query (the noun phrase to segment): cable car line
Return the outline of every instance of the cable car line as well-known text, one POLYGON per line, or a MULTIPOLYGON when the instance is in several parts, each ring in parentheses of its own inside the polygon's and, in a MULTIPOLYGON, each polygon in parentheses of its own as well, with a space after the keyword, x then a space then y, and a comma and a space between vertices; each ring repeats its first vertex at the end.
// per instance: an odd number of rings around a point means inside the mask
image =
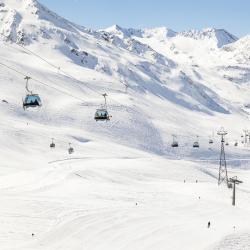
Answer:
MULTIPOLYGON (((29 49, 23 45, 18 43, 15 41, 11 40, 12 42, 24 50, 25 50, 36 57, 45 62, 52 67, 58 70, 66 76, 70 77, 70 78, 75 80, 77 82, 82 83, 88 88, 99 95, 103 95, 103 93, 100 93, 91 87, 87 85, 88 83, 78 79, 65 71, 61 69, 62 68, 52 63, 48 60, 36 53, 29 49)), ((79 99, 82 101, 81 99, 65 92, 58 90, 59 91, 65 94, 69 95, 74 98, 79 99)), ((124 106, 123 104, 116 100, 110 97, 108 98, 113 101, 124 106)), ((3 38, 9 39, 9 37, 4 35, 5 34, 0 34, 0 36, 5 37, 3 38)), ((199 147, 199 142, 197 141, 195 141, 195 147, 199 147)), ((213 144, 215 142, 211 139, 209 139, 209 144, 213 144)), ((189 137, 191 137, 190 138, 194 136, 177 135, 176 133, 176 136, 189 137)), ((11 46, 9 45, 11 44, 6 41, 2 41, 6 44, 4 45, 11 46)), ((235 147, 237 147, 239 145, 235 143, 235 147)), ((129 107, 131 110, 135 110, 133 108, 129 107)), ((47 86, 50 87, 52 86, 47 86)))
MULTIPOLYGON (((93 92, 99 95, 103 95, 103 93, 100 93, 96 90, 89 86, 88 87, 88 83, 78 79, 65 71, 61 69, 62 68, 52 63, 48 60, 42 57, 36 53, 27 48, 21 44, 18 43, 14 41, 11 42, 15 43, 18 46, 25 50, 36 57, 45 62, 52 67, 58 70, 60 74, 63 73, 63 75, 67 76, 72 79, 73 79, 77 82, 84 84, 85 87, 89 89, 93 92)), ((119 104, 120 105, 124 106, 123 104, 116 100, 110 97, 109 98, 109 99, 119 104)), ((105 111, 104 109, 104 113, 101 113, 101 117, 102 117, 106 116, 106 112, 108 110, 105 111)), ((194 146, 195 147, 199 147, 199 143, 195 141, 194 146)), ((9 39, 10 38, 2 34, 0 34, 1 36, 7 38, 5 39, 9 39)), ((10 46, 10 44, 5 41, 4 41, 7 46, 10 46)), ((131 110, 135 111, 133 108, 129 107, 131 110)), ((96 110, 95 118, 97 113, 97 111, 99 110, 96 110)), ((104 120, 109 120, 107 119, 106 119, 104 120)), ((108 114, 107 116, 108 117, 108 114)))
MULTIPOLYGON (((58 66, 52 63, 46 59, 22 45, 17 43, 18 42, 11 41, 14 43, 18 46, 25 50, 36 57, 45 62, 52 67, 58 70, 66 76, 67 76, 72 79, 80 83, 86 84, 84 85, 91 90, 99 95, 103 95, 97 91, 89 86, 86 86, 87 83, 83 81, 76 78, 70 74, 63 70, 58 66)), ((0 34, 2 36, 8 39, 8 37, 2 34, 0 34)), ((6 42, 5 41, 5 45, 10 46, 10 44, 6 42)))
MULTIPOLYGON (((63 93, 61 94, 67 95, 82 102, 87 102, 81 98, 77 97, 76 96, 71 94, 67 92, 50 85, 37 79, 32 77, 31 79, 36 82, 49 88, 53 89, 58 92, 63 93)), ((27 77, 27 75, 12 67, 1 62, 0 61, 0 66, 7 68, 11 70, 24 77, 27 77)))
MULTIPOLYGON (((43 58, 37 54, 28 49, 21 45, 17 43, 14 43, 26 50, 30 53, 49 64, 51 66, 58 69, 65 75, 73 79, 78 82, 82 83, 93 92, 98 94, 104 96, 105 100, 105 108, 99 109, 96 110, 95 116, 95 120, 97 121, 106 120, 104 121, 109 121, 111 117, 108 112, 107 107, 107 102, 106 100, 107 94, 100 94, 99 92, 87 85, 84 82, 77 79, 71 75, 66 72, 61 70, 60 68, 55 65, 51 63, 47 60, 43 58)), ((23 101, 23 106, 24 108, 28 107, 32 107, 41 106, 41 100, 40 100, 38 95, 33 95, 29 96, 27 95, 24 102, 23 101), (31 102, 32 100, 32 104, 31 102)), ((52 87, 40 81, 36 79, 33 80, 35 80, 39 83, 49 87, 52 87)), ((116 102, 120 105, 121 104, 122 106, 124 105, 117 101, 112 99, 112 100, 116 102)), ((18 71, 18 73, 23 75, 24 77, 24 74, 18 71)), ((6 65, 2 63, 2 66, 6 66, 7 68, 7 65, 6 65)), ((8 68, 11 69, 13 69, 12 68, 8 66, 8 68)), ((58 90, 57 88, 53 87, 54 89, 58 90)), ((73 95, 66 93, 71 96, 73 95)), ((26 85, 26 89, 28 90, 27 87, 26 85)), ((79 100, 83 101, 82 99, 79 100)), ((0 64, 1 66, 1 62, 0 64)))
MULTIPOLYGON (((89 86, 88 87, 88 83, 78 79, 65 71, 61 69, 62 68, 52 63, 46 59, 42 57, 36 53, 30 50, 24 46, 14 41, 11 42, 15 43, 18 46, 25 50, 36 57, 45 62, 52 67, 60 71, 59 72, 64 73, 60 75, 64 75, 67 76, 72 79, 73 79, 77 82, 81 83, 82 84, 89 89, 95 93, 99 95, 103 95, 103 93, 100 93, 96 90, 89 86)), ((123 104, 116 100, 112 98, 109 99, 119 104, 120 105, 124 106, 123 104)), ((8 37, 2 34, 0 34, 1 36, 7 38, 5 39, 9 39, 8 37)), ((4 41, 7 46, 10 46, 9 43, 8 43, 4 41)))
MULTIPOLYGON (((18 42, 11 41, 13 42, 24 50, 28 52, 41 60, 45 62, 52 67, 58 70, 60 74, 62 73, 70 78, 75 80, 75 81, 85 85, 85 87, 98 94, 104 96, 105 100, 105 102, 104 109, 97 109, 95 116, 95 120, 99 120, 97 119, 100 118, 100 120, 109 120, 109 115, 107 109, 107 104, 106 100, 107 94, 101 94, 96 90, 91 87, 85 82, 76 78, 62 69, 41 56, 22 45, 17 43, 18 42)), ((35 97, 35 101, 37 101, 38 105, 36 103, 35 106, 41 106, 35 94, 34 94, 30 91, 28 87, 28 82, 30 78, 40 84, 50 88, 81 101, 81 102, 85 102, 86 101, 81 98, 77 97, 65 91, 59 89, 55 87, 41 81, 37 79, 29 77, 27 75, 12 67, 0 62, 0 66, 6 67, 7 68, 15 72, 20 75, 21 75, 27 79, 26 88, 27 92, 31 95, 33 95, 31 99, 35 97)), ((198 148, 200 147, 199 143, 198 138, 198 136, 196 141, 194 141, 193 146, 194 148, 198 148)), ((28 98, 26 103, 26 101, 24 101, 24 106, 34 105, 34 103, 30 103, 30 101, 28 104, 28 98)), ((184 135, 175 135, 177 136, 189 138, 194 138, 194 135, 190 136, 184 135)), ((175 147, 176 143, 179 147, 178 141, 173 140, 172 147, 175 147)), ((121 104, 120 102, 111 98, 109 99, 113 100, 118 103, 121 104)), ((209 144, 213 144, 213 140, 209 140, 209 144)), ((4 43, 8 46, 10 46, 10 44, 6 42, 4 43)), ((6 38, 8 38, 7 36, 1 35, 2 36, 6 38)), ((129 107, 132 111, 134 109, 130 107, 129 107)), ((27 97, 31 98, 27 94, 26 98, 27 97)), ((235 144, 236 147, 239 144, 235 144)), ((228 141, 227 144, 225 145, 228 145, 228 141)), ((124 106, 123 103, 122 106, 124 106)), ((33 101, 34 102, 34 98, 33 101)))
MULTIPOLYGON (((50 142, 49 146, 51 149, 55 149, 56 147, 56 143, 54 142, 60 143, 58 144, 62 144, 69 145, 69 148, 67 150, 69 154, 73 154, 75 152, 73 146, 72 148, 72 143, 70 143, 67 141, 59 139, 51 138, 51 144, 50 142)), ((17 122, 21 123, 26 124, 28 123, 24 121, 20 121, 13 119, 9 119, 7 120, 17 122)), ((37 134, 33 132, 33 136, 38 137, 44 138, 44 136, 42 135, 37 134)), ((83 144, 77 141, 75 141, 74 144, 78 144, 81 147, 83 147, 83 144)), ((31 134, 30 132, 29 130, 29 134, 31 134)), ((25 130, 22 131, 25 132, 25 130)), ((41 124, 40 126, 42 126, 41 124)))
MULTIPOLYGON (((49 145, 50 148, 53 149, 56 147, 56 143, 54 142, 58 142, 60 144, 70 145, 69 146, 67 150, 70 155, 74 153, 75 152, 73 146, 72 148, 72 144, 67 141, 59 139, 52 138, 51 140, 52 140, 50 144, 49 145)), ((204 159, 200 159, 184 158, 185 156, 183 155, 182 157, 181 155, 177 158, 167 158, 170 160, 176 160, 180 161, 180 160, 184 161, 203 162, 217 162, 220 160, 218 159, 210 159, 212 158, 204 159)), ((228 162, 245 161, 250 161, 250 158, 231 158, 227 159, 228 162)), ((7 119, 10 121, 21 122, 19 123, 27 124, 27 122, 25 121, 21 121, 13 119, 7 119)), ((81 143, 76 141, 74 144, 76 143, 81 147, 85 146, 81 143)), ((43 137, 45 136, 41 135, 33 133, 36 137, 43 137)), ((112 127, 118 122, 118 120, 116 123, 111 126, 112 127)), ((192 148, 191 144, 190 146, 190 150, 192 148)), ((184 148, 184 146, 181 146, 181 148, 184 148)), ((169 151, 170 153, 172 152, 170 151, 169 151)), ((41 124, 40 126, 42 126, 41 124)), ((30 132, 29 133, 30 135, 30 132)))
MULTIPOLYGON (((188 140, 189 138, 191 139, 195 137, 193 136, 187 136, 187 135, 185 136, 180 134, 170 135, 172 134, 167 134, 168 137, 175 137, 173 138, 177 141, 177 136, 179 137, 186 138, 188 139, 187 140, 183 140, 186 142, 186 143, 185 143, 181 140, 183 143, 177 142, 178 144, 178 147, 182 148, 186 148, 187 147, 187 143, 189 143, 190 145, 190 150, 192 147, 192 141, 190 140, 188 140)), ((29 122, 27 121, 12 119, 8 118, 9 121, 22 123, 26 125, 28 123, 30 123, 30 120, 29 122)), ((110 128, 111 128, 118 124, 120 122, 118 121, 117 121, 113 123, 110 128)), ((208 138, 205 136, 204 135, 203 139, 204 137, 203 143, 204 145, 205 141, 207 141, 205 138, 208 138)), ((38 123, 36 123, 35 126, 44 126, 38 123)), ((61 142, 66 143, 68 142, 64 141, 60 140, 62 141, 61 142)), ((199 138, 203 138, 201 137, 203 136, 199 136, 199 138)), ((61 141, 59 140, 57 139, 57 141, 61 141)), ((167 143, 169 142, 171 141, 167 141, 167 143)), ((209 145, 209 141, 208 141, 208 145, 209 145)), ((172 144, 171 146, 173 147, 172 144)))
MULTIPOLYGON (((31 54, 32 54, 48 64, 49 65, 57 69, 60 67, 58 67, 47 60, 34 52, 30 50, 21 44, 18 43, 12 40, 10 41, 12 42, 23 49, 27 51, 31 54)), ((6 43, 4 44, 10 47, 15 48, 8 43, 9 42, 4 41, 2 42, 6 43)), ((0 36, 4 37, 4 38, 8 39, 10 38, 4 35, 5 34, 0 34, 0 36)))

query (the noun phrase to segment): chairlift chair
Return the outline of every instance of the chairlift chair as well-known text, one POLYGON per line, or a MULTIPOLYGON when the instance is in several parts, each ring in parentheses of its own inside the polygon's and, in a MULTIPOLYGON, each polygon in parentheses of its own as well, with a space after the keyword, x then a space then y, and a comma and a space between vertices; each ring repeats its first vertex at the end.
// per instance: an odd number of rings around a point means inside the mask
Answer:
POLYGON ((197 140, 193 143, 193 148, 199 148, 200 147, 199 142, 198 138, 199 140, 199 136, 197 136, 197 140))
POLYGON ((71 145, 71 143, 69 143, 69 147, 68 152, 69 154, 73 154, 74 153, 74 149, 71 145))
POLYGON ((174 141, 171 146, 174 148, 179 147, 178 142, 176 141, 174 141))
POLYGON ((33 94, 31 90, 29 90, 29 88, 28 83, 31 78, 31 77, 26 76, 25 78, 26 82, 26 89, 28 93, 26 95, 25 99, 23 101, 23 106, 24 110, 30 108, 32 108, 41 107, 42 105, 41 99, 38 94, 33 94))
POLYGON ((50 149, 51 147, 52 149, 56 147, 55 146, 54 139, 52 137, 52 141, 50 145, 50 149))
POLYGON ((213 140, 211 139, 209 139, 209 144, 213 144, 213 140))
POLYGON ((178 147, 179 147, 178 140, 177 142, 176 137, 177 136, 173 135, 173 143, 172 141, 171 147, 175 148, 178 147))

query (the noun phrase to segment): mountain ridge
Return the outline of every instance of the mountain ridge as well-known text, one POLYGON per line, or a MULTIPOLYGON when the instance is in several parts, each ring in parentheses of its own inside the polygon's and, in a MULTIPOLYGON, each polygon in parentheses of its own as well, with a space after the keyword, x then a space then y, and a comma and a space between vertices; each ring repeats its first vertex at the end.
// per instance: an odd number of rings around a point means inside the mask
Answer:
POLYGON ((190 38, 197 40, 214 39, 216 43, 219 48, 223 47, 223 46, 237 41, 238 39, 237 37, 231 34, 227 31, 223 29, 211 28, 205 28, 201 30, 191 30, 179 32, 174 31, 166 27, 147 28, 141 29, 128 28, 124 28, 118 25, 114 25, 105 29, 101 29, 101 31, 105 31, 113 34, 121 38, 136 37, 140 37, 149 38, 156 37, 161 40, 162 40, 178 36, 182 36, 190 38))

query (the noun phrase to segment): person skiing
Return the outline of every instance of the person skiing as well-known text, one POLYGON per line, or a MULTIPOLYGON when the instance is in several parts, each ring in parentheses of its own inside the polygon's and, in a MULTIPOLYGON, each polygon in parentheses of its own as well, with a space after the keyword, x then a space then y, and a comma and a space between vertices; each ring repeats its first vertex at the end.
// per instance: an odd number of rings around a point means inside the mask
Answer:
POLYGON ((207 227, 210 228, 211 224, 209 220, 207 227))

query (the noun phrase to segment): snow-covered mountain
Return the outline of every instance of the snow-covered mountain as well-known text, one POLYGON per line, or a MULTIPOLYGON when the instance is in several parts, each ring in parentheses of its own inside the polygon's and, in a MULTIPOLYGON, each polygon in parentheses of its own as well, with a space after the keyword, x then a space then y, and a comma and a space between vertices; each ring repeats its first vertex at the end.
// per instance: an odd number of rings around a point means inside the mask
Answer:
POLYGON ((228 45, 223 48, 233 60, 236 60, 238 64, 245 65, 243 64, 249 65, 250 61, 250 37, 249 35, 245 37, 244 37, 236 42, 228 45))
POLYGON ((210 41, 214 46, 221 47, 230 43, 232 43, 238 40, 238 38, 230 33, 223 29, 208 28, 200 31, 198 30, 194 30, 179 32, 179 33, 165 27, 146 29, 134 29, 128 28, 130 29, 123 28, 117 25, 115 25, 105 29, 106 32, 111 33, 121 38, 135 37, 148 38, 154 38, 162 42, 171 38, 178 36, 182 36, 184 37, 202 41, 210 41))
POLYGON ((156 28, 148 29, 138 29, 128 28, 130 29, 123 28, 118 25, 114 25, 110 27, 103 30, 109 33, 111 33, 117 36, 122 39, 125 38, 134 37, 132 36, 139 37, 145 37, 149 38, 152 37, 156 37, 160 40, 165 39, 169 37, 173 37, 177 35, 178 34, 174 31, 165 27, 156 28))
POLYGON ((223 47, 223 46, 234 42, 238 40, 238 38, 230 33, 223 29, 219 29, 210 28, 200 31, 194 30, 181 32, 180 35, 181 36, 188 37, 192 39, 199 40, 211 41, 219 48, 223 47))
MULTIPOLYGON (((250 63, 250 41, 249 36, 238 39, 227 31, 215 28, 177 32, 165 27, 145 29, 124 28, 117 25, 102 30, 92 30, 75 24, 57 15, 35 0, 0 0, 0 80, 1 84, 0 99, 0 132, 1 136, 0 157, 0 192, 3 204, 0 208, 0 215, 3 225, 0 230, 0 249, 43 249, 54 250, 58 249, 141 250, 181 249, 189 250, 214 249, 230 249, 227 236, 239 229, 236 239, 244 238, 250 229, 245 216, 249 216, 249 149, 242 144, 242 130, 249 127, 250 63), (228 130, 226 151, 229 162, 229 174, 245 179, 239 192, 240 204, 236 211, 229 207, 231 191, 216 186, 220 139, 215 133, 223 126, 228 130), (41 97, 43 105, 40 109, 23 110, 22 101, 26 94, 24 76, 31 76, 30 88, 41 97), (98 123, 93 119, 95 111, 104 104, 103 93, 108 93, 107 104, 112 117, 110 122, 98 123), (171 148, 172 135, 176 135, 179 144, 178 148, 171 148), (206 226, 207 220, 213 220, 209 238, 206 226), (56 141, 55 151, 48 148, 52 137, 56 141), (68 152, 69 142, 74 147, 75 153, 69 156, 68 152), (193 143, 198 140, 200 149, 193 148, 193 143), (209 137, 214 141, 213 145, 208 144, 209 137), (233 146, 237 140, 239 147, 233 146)), ((240 249, 246 249, 239 241, 240 249)))

